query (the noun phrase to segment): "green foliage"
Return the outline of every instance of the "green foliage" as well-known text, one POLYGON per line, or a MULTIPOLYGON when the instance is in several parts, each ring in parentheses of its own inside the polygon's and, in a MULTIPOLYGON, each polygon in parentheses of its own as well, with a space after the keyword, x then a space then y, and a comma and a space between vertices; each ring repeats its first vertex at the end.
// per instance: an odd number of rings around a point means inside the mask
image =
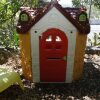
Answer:
POLYGON ((99 45, 100 45, 100 33, 94 33, 94 46, 99 45))
POLYGON ((94 6, 96 6, 99 10, 100 8, 100 0, 93 0, 93 2, 94 6))
POLYGON ((72 0, 73 6, 75 7, 79 7, 83 5, 88 5, 92 4, 93 5, 97 8, 100 9, 100 0, 72 0))
POLYGON ((18 42, 19 38, 18 40, 18 35, 16 31, 16 25, 18 18, 19 10, 21 6, 28 6, 33 7, 38 5, 38 0, 0 0, 0 46, 8 47, 13 48, 17 48, 18 46, 18 42))
POLYGON ((91 38, 88 37, 87 39, 89 40, 87 41, 90 45, 91 43, 91 46, 95 46, 100 45, 100 33, 93 33, 93 37, 91 38))
POLYGON ((81 5, 80 0, 72 0, 72 3, 74 7, 80 7, 81 5))
POLYGON ((100 19, 100 0, 72 0, 73 7, 86 7, 87 9, 87 13, 89 18, 92 19, 100 19))

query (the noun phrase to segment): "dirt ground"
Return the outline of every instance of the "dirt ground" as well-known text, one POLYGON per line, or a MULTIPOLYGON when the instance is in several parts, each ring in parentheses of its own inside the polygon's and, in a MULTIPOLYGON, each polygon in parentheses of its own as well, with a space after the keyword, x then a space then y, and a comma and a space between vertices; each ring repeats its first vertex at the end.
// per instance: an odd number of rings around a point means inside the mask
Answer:
POLYGON ((1 93, 0 94, 0 100, 100 100, 100 56, 96 55, 85 55, 84 64, 84 68, 83 75, 80 80, 76 81, 74 81, 71 83, 67 83, 51 84, 47 83, 43 84, 44 83, 37 83, 39 84, 32 83, 28 80, 25 79, 22 74, 22 71, 20 63, 20 56, 16 54, 11 54, 13 55, 8 57, 6 62, 2 65, 0 67, 4 67, 8 69, 9 68, 17 72, 21 75, 21 78, 23 82, 25 88, 24 92, 18 85, 13 85, 1 93))

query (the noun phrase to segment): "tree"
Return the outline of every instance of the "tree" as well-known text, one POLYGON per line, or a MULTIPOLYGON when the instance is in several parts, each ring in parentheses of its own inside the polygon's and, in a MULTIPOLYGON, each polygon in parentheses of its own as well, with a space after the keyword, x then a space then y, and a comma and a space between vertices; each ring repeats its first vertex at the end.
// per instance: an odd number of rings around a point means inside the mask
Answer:
POLYGON ((34 7, 38 5, 38 0, 0 0, 0 46, 9 47, 13 48, 17 46, 18 46, 18 36, 16 30, 16 21, 18 20, 17 15, 18 17, 20 7, 23 6, 27 6, 34 7))
POLYGON ((80 7, 81 5, 80 0, 72 0, 72 3, 74 7, 80 7))
POLYGON ((99 10, 100 8, 100 0, 93 0, 93 2, 94 6, 98 8, 99 10))
POLYGON ((79 7, 83 5, 90 5, 91 4, 100 9, 100 0, 72 0, 73 6, 75 7, 79 7))
POLYGON ((100 13, 100 1, 99 0, 72 0, 72 3, 74 7, 82 7, 82 6, 85 6, 87 9, 88 10, 87 12, 88 12, 89 18, 91 17, 91 18, 99 18, 100 19, 100 14, 99 13, 100 13), (90 15, 92 15, 90 16, 90 15))

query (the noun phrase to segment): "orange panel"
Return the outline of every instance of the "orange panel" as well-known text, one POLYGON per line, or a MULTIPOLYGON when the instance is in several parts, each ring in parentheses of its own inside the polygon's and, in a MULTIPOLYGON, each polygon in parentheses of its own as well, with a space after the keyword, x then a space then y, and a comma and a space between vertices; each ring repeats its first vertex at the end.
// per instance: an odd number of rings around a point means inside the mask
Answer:
POLYGON ((19 34, 20 41, 21 55, 22 66, 23 72, 24 75, 27 79, 32 80, 32 68, 31 65, 32 67, 31 61, 32 63, 31 54, 31 44, 30 40, 31 42, 30 37, 30 33, 27 33, 23 34, 19 34))
POLYGON ((73 77, 74 81, 75 80, 79 79, 82 75, 83 71, 84 58, 86 43, 87 35, 83 34, 77 33, 76 42, 75 56, 74 64, 73 77))

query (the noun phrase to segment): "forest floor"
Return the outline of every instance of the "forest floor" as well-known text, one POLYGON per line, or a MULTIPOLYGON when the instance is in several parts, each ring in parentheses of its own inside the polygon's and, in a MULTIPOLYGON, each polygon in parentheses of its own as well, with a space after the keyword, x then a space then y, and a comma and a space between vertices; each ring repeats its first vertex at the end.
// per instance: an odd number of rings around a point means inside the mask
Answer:
MULTIPOLYGON (((84 64, 84 68, 83 75, 80 80, 76 81, 71 82, 73 83, 54 83, 56 84, 48 83, 44 83, 46 84, 40 83, 33 83, 26 79, 21 77, 24 84, 25 89, 24 91, 18 86, 20 85, 13 85, 1 93, 0 94, 0 100, 100 100, 100 56, 96 55, 89 55, 85 54, 84 64)), ((7 55, 2 58, 2 56, 1 59, 1 63, 0 67, 1 67, 13 70, 17 72, 21 75, 22 75, 22 70, 20 62, 21 64, 21 62, 19 54, 15 52, 13 54, 12 52, 4 55, 7 55), (7 56, 8 55, 10 56, 7 56)), ((4 53, 3 51, 2 55, 4 53)))

